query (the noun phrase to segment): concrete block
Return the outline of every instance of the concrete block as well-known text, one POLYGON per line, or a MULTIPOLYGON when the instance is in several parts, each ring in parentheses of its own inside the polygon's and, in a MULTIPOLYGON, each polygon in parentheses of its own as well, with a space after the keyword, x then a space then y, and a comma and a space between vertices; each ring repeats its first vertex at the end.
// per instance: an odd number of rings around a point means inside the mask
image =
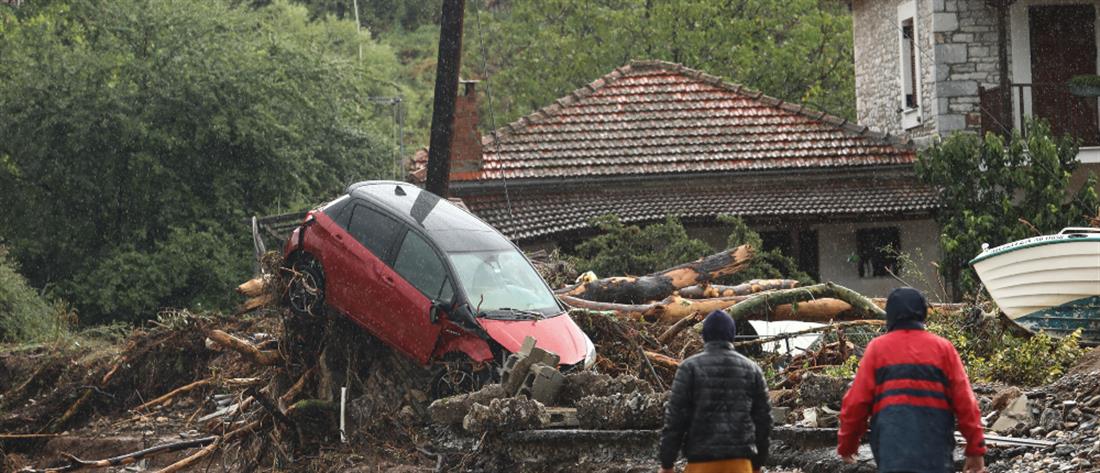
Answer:
POLYGON ((564 383, 564 376, 554 367, 539 363, 532 365, 522 385, 517 394, 524 395, 545 405, 553 405, 564 383))
POLYGON ((956 30, 959 26, 958 18, 956 13, 934 13, 932 20, 932 28, 934 32, 951 32, 956 30))

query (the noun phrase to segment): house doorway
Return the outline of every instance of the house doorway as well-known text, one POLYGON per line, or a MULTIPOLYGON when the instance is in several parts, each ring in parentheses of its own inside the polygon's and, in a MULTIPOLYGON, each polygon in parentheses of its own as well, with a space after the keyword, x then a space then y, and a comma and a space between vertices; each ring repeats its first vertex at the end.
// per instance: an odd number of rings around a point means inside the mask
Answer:
POLYGON ((1034 116, 1043 118, 1051 124, 1052 131, 1057 137, 1067 133, 1081 139, 1084 145, 1100 145, 1100 130, 1097 119, 1097 99, 1092 97, 1079 97, 1071 94, 1065 83, 1076 75, 1097 74, 1097 53, 1095 23, 1096 15, 1094 5, 1053 5, 1033 6, 1028 9, 1032 84, 1032 111, 1034 116))

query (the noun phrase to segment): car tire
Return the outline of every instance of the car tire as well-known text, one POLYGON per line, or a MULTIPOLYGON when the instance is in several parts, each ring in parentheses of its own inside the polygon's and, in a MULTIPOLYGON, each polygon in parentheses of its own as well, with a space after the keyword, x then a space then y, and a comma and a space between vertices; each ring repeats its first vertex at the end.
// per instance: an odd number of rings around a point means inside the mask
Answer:
POLYGON ((475 368, 475 364, 467 356, 462 355, 453 357, 448 357, 432 366, 432 372, 430 388, 430 395, 432 399, 438 399, 465 393, 473 392, 494 381, 494 375, 497 371, 495 364, 491 363, 475 368))
POLYGON ((325 296, 325 282, 323 269, 320 262, 308 255, 302 255, 294 260, 289 272, 291 279, 287 286, 287 303, 293 313, 302 316, 322 316, 325 296))

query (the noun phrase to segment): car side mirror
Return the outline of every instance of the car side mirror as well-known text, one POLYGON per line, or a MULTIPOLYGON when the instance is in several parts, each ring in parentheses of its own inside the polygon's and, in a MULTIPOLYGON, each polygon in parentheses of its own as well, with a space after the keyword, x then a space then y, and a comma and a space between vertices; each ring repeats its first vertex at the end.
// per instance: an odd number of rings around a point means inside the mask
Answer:
POLYGON ((446 302, 437 300, 433 300, 430 307, 429 314, 430 318, 430 322, 434 324, 439 322, 440 316, 441 313, 445 313, 447 306, 446 302))

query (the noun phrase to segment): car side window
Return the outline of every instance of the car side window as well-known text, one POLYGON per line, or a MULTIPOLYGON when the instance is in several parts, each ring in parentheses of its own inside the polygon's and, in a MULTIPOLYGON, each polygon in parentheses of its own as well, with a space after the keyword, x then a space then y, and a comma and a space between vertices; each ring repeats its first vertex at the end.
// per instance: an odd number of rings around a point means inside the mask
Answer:
POLYGON ((401 227, 397 221, 376 210, 360 204, 357 204, 353 207, 347 229, 349 233, 375 255, 384 261, 387 259, 387 254, 396 238, 401 227))
POLYGON ((411 284, 431 299, 436 299, 449 302, 453 294, 446 267, 430 245, 421 236, 414 232, 408 231, 397 254, 394 265, 395 271, 411 284))

